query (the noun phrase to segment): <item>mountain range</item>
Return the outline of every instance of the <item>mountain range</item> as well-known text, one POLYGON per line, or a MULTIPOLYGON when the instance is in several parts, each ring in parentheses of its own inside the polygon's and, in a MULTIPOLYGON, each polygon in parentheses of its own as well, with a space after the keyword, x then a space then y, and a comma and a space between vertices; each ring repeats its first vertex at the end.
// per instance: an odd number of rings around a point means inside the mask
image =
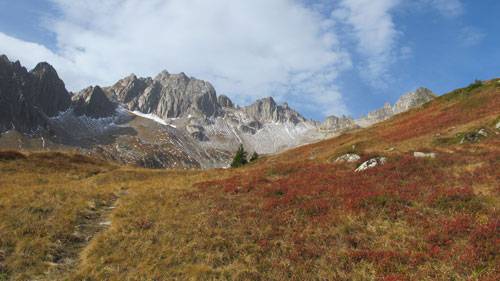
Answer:
POLYGON ((389 104, 356 120, 350 117, 329 116, 323 122, 307 119, 286 104, 279 104, 271 97, 260 99, 249 105, 242 107, 234 104, 228 96, 218 94, 209 82, 190 77, 184 73, 174 74, 163 71, 155 77, 142 78, 132 74, 107 87, 91 86, 76 93, 69 92, 55 70, 49 63, 41 62, 30 72, 18 62, 12 62, 3 54, 0 61, 0 148, 28 150, 69 150, 123 163, 152 168, 206 168, 227 166, 235 150, 242 144, 249 151, 267 154, 279 152, 289 148, 321 140, 346 131, 369 126, 426 103, 437 96, 424 87, 402 96, 393 106, 389 104))

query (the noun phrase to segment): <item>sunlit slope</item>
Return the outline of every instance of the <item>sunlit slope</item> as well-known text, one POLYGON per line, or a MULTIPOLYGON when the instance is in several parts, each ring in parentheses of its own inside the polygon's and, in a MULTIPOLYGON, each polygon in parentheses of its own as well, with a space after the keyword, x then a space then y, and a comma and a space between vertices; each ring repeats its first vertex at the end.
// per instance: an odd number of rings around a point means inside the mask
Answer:
POLYGON ((357 130, 335 138, 263 158, 240 169, 200 171, 153 171, 112 165, 75 155, 59 154, 34 154, 25 156, 4 152, 0 162, 0 280, 266 280, 498 280, 500 276, 499 219, 500 195, 500 144, 498 124, 500 120, 500 85, 497 79, 455 91, 423 106, 367 129, 357 130), (387 157, 386 164, 361 172, 353 172, 364 161, 377 156, 387 157), (358 154, 361 159, 354 163, 336 163, 334 159, 348 152, 358 154), (415 158, 413 152, 435 153, 435 158, 415 158))
POLYGON ((464 134, 472 132, 476 129, 483 128, 495 133, 495 126, 500 120, 500 78, 484 82, 472 84, 466 88, 458 89, 422 106, 398 115, 386 121, 366 129, 362 129, 345 134, 339 137, 291 150, 269 159, 273 161, 291 161, 311 159, 322 161, 331 160, 345 151, 360 151, 387 154, 434 148, 445 149, 450 145, 459 144, 464 134))

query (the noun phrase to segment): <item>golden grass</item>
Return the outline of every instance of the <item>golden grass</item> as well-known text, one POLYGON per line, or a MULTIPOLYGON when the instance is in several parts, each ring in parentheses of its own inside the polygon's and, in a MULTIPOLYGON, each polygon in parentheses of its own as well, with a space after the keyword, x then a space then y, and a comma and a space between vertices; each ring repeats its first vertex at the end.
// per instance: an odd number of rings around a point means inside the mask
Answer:
POLYGON ((498 83, 494 80, 479 88, 456 93, 368 129, 357 130, 329 140, 297 148, 278 155, 264 157, 242 169, 199 171, 161 171, 116 166, 74 154, 0 152, 0 280, 393 280, 498 280, 500 272, 498 247, 492 235, 498 234, 498 221, 500 176, 497 170, 500 153, 500 143, 494 127, 500 116, 498 83), (374 155, 386 155, 390 160, 386 167, 360 175, 352 172, 356 164, 330 164, 336 157, 350 151, 360 153, 364 159, 374 155), (484 127, 492 134, 478 143, 456 144, 457 135, 479 129, 484 127), (419 150, 438 151, 438 159, 411 160, 410 153, 419 150), (417 134, 396 135, 395 128, 406 129, 419 119, 423 126, 417 134), (430 115, 448 113, 443 124, 428 124, 430 115), (454 116, 462 109, 473 108, 467 118, 454 116), (99 226, 103 221, 110 222, 109 226, 99 226), (476 110, 487 103, 487 110, 476 110))

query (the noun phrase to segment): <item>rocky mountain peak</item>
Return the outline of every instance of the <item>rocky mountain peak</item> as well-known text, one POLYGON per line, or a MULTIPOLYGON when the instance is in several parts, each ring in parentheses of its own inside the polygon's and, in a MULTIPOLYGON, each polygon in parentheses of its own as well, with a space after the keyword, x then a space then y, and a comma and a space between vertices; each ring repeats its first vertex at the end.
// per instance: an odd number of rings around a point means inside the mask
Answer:
POLYGON ((142 78, 138 78, 135 74, 130 74, 130 75, 120 80, 111 87, 106 89, 107 92, 119 102, 123 104, 127 107, 134 107, 128 104, 132 102, 151 84, 151 79, 142 78))
POLYGON ((108 93, 130 110, 146 113, 152 113, 162 118, 175 118, 191 114, 208 117, 217 115, 221 107, 218 102, 215 90, 211 84, 207 82, 193 78, 189 78, 185 73, 171 74, 166 70, 156 75, 154 79, 148 78, 137 78, 133 79, 130 77, 123 79, 114 85, 106 89, 108 93))
POLYGON ((8 57, 4 54, 0 55, 0 62, 5 63, 10 63, 10 61, 8 57))
POLYGON ((60 112, 68 109, 71 103, 71 97, 67 90, 66 90, 64 82, 60 79, 55 69, 50 64, 43 62, 38 64, 30 73, 33 75, 34 79, 33 88, 34 86, 34 94, 32 98, 35 104, 39 106, 45 114, 52 117, 56 115, 60 112))
POLYGON ((166 70, 161 71, 159 74, 157 74, 154 79, 156 81, 161 81, 161 80, 169 78, 171 74, 166 70))
POLYGON ((37 76, 57 76, 57 73, 55 69, 49 63, 45 62, 41 62, 37 64, 33 70, 31 70, 31 73, 37 76))
POLYGON ((320 124, 320 129, 330 131, 336 131, 334 132, 341 131, 356 128, 357 126, 353 118, 343 115, 339 117, 333 115, 327 117, 324 122, 320 124))
POLYGON ((408 110, 412 108, 417 107, 437 97, 432 91, 424 87, 419 87, 416 91, 408 93, 400 97, 395 104, 393 108, 394 113, 397 114, 408 110))
POLYGON ((115 112, 117 105, 110 101, 103 90, 98 86, 92 86, 83 90, 76 95, 72 97, 74 113, 78 116, 85 115, 92 118, 98 118, 109 117, 115 114, 115 112))
POLYGON ((423 87, 419 87, 416 91, 405 94, 399 98, 397 102, 392 107, 390 103, 385 103, 383 108, 373 111, 369 113, 365 116, 355 121, 360 127, 366 127, 385 120, 395 115, 409 110, 413 108, 418 107, 432 100, 437 97, 432 91, 423 87))
POLYGON ((297 112, 286 105, 278 105, 272 97, 266 97, 258 100, 252 104, 243 108, 243 109, 248 115, 257 120, 263 122, 279 122, 283 123, 290 122, 296 124, 307 120, 297 112))
POLYGON ((70 106, 70 96, 54 68, 47 63, 39 63, 33 70, 29 72, 17 61, 13 63, 9 61, 8 56, 2 55, 0 59, 0 131, 7 130, 13 128, 21 132, 32 131, 47 125, 47 117, 55 116, 61 111, 65 111, 70 106))
POLYGON ((217 97, 218 103, 219 105, 224 108, 234 108, 234 105, 230 98, 224 95, 220 95, 217 97))

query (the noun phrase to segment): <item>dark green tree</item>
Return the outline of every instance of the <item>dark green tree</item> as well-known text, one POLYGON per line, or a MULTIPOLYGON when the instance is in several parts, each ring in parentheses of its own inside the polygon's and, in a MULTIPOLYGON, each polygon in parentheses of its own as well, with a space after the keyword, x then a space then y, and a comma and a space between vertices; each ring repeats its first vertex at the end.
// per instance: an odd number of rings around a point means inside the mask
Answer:
POLYGON ((240 167, 248 163, 247 158, 247 153, 244 149, 242 144, 240 144, 240 146, 237 151, 235 155, 231 164, 231 167, 234 168, 240 167))
POLYGON ((259 157, 258 153, 256 152, 254 152, 251 157, 249 161, 252 162, 258 159, 259 157))

